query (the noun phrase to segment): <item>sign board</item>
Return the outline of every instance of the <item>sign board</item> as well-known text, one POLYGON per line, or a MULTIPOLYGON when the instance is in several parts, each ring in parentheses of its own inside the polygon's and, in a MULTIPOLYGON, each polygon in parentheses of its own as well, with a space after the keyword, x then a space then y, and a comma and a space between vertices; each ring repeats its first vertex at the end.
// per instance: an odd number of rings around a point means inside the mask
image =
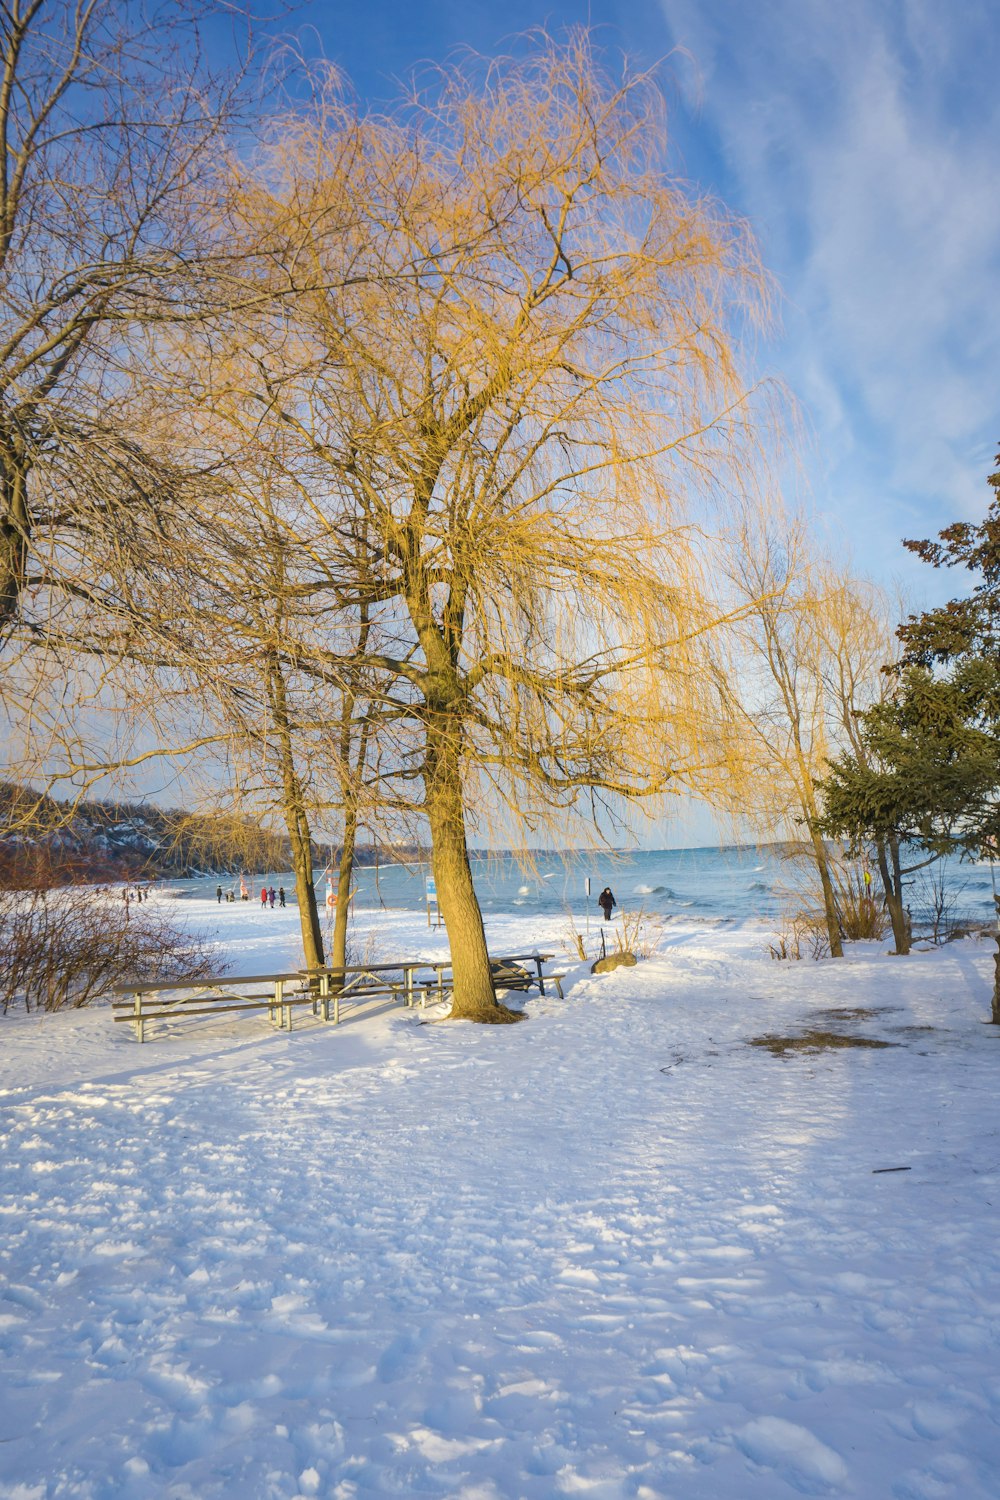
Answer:
POLYGON ((436 903, 437 899, 436 890, 436 882, 435 877, 430 875, 425 878, 426 898, 428 902, 433 901, 436 903))
POLYGON ((586 896, 589 897, 591 893, 591 877, 586 877, 584 882, 585 892, 586 896))

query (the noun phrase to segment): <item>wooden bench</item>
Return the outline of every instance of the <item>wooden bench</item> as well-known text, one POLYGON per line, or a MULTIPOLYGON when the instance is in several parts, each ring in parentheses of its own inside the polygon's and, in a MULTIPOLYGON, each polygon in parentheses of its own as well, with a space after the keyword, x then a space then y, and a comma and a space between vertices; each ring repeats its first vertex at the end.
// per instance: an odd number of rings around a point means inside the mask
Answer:
POLYGON ((112 987, 113 1021, 133 1023, 139 1043, 144 1041, 146 1023, 150 1020, 253 1010, 268 1010, 270 1022, 278 1028, 292 1030, 292 1007, 305 1004, 314 1005, 314 996, 300 972, 232 978, 210 977, 200 980, 149 982, 140 981, 112 987))

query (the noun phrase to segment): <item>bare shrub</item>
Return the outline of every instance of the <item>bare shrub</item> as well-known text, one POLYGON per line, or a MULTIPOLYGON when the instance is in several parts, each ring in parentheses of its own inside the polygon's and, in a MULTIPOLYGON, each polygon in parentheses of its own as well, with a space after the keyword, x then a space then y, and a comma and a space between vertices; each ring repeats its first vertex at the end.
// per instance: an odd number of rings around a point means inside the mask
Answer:
POLYGON ((844 938, 851 941, 883 939, 890 927, 889 917, 882 892, 872 881, 870 871, 862 864, 837 859, 832 865, 836 896, 837 909, 844 938))
POLYGON ((621 911, 621 925, 614 930, 615 952, 629 952, 640 958, 649 958, 655 952, 662 937, 663 929, 663 921, 649 915, 643 907, 635 912, 621 911))
POLYGON ((565 909, 565 921, 561 930, 563 948, 570 956, 581 961, 586 961, 588 957, 586 950, 584 935, 580 932, 576 924, 576 918, 568 905, 565 909))
POLYGON ((783 931, 776 934, 773 942, 768 945, 768 954, 774 961, 781 961, 800 960, 802 956, 800 946, 793 932, 789 931, 783 931))
POLYGON ((830 955, 829 936, 825 910, 821 904, 796 909, 789 908, 783 916, 781 928, 768 948, 769 956, 776 961, 808 959, 818 960, 830 955))
POLYGON ((79 1008, 105 994, 111 985, 141 979, 152 982, 184 978, 200 979, 222 972, 227 967, 208 951, 204 936, 183 932, 148 903, 131 905, 109 887, 71 887, 0 891, 0 1008, 5 1015, 12 1007, 23 1004, 26 1010, 56 1011, 66 1007, 79 1008))
POLYGON ((345 964, 350 966, 371 965, 378 963, 381 957, 380 946, 376 931, 370 928, 365 932, 363 942, 354 924, 349 928, 345 949, 345 964))
POLYGON ((968 919, 959 914, 958 903, 968 884, 966 880, 956 881, 944 864, 940 862, 919 872, 914 884, 913 903, 920 916, 922 926, 930 925, 930 932, 925 934, 936 946, 949 941, 968 928, 968 919))
MULTIPOLYGON (((785 910, 781 927, 774 944, 769 945, 770 956, 776 960, 827 957, 831 951, 829 932, 830 917, 810 851, 800 847, 785 851, 787 877, 780 890, 785 910)), ((881 888, 873 884, 865 864, 828 849, 827 856, 839 933, 844 941, 881 940, 889 930, 890 922, 881 888)))

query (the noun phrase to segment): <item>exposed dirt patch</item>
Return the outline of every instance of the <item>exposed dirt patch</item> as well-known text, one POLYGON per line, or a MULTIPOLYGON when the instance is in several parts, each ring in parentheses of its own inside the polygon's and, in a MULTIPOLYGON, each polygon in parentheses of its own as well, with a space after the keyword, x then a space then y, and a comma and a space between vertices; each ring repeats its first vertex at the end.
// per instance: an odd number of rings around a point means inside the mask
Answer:
POLYGON ((831 1008, 814 1011, 810 1013, 810 1018, 818 1022, 846 1022, 856 1020, 868 1020, 880 1015, 895 1011, 901 1007, 885 1006, 872 1008, 857 1007, 853 1008, 831 1008))
POLYGON ((795 1036, 766 1035, 751 1039, 747 1045, 768 1049, 774 1056, 783 1056, 790 1052, 816 1053, 825 1050, 848 1048, 885 1049, 898 1044, 867 1037, 820 1030, 811 1030, 795 1036))

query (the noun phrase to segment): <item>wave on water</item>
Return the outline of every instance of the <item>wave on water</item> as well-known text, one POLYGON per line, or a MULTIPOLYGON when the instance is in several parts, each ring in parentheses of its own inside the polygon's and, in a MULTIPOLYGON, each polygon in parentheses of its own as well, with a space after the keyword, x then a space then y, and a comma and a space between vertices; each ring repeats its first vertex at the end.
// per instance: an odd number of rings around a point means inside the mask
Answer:
POLYGON ((523 896, 531 894, 531 887, 527 885, 522 885, 518 891, 518 895, 523 896))

